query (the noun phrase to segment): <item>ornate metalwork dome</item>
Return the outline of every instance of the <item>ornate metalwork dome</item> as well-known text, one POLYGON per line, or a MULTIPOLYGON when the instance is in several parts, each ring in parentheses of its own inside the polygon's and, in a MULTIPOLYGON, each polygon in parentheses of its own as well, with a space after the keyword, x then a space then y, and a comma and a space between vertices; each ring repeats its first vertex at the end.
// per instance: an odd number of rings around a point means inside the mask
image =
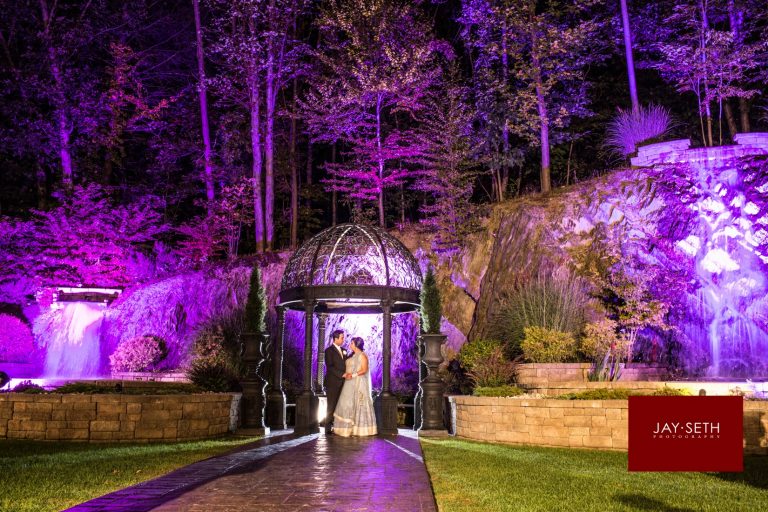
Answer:
POLYGON ((332 312, 379 312, 382 301, 390 301, 394 312, 412 311, 418 307, 422 277, 417 261, 401 242, 380 228, 353 224, 342 224, 324 230, 301 246, 287 264, 283 277, 280 294, 280 305, 293 309, 303 309, 305 301, 312 301, 332 312))

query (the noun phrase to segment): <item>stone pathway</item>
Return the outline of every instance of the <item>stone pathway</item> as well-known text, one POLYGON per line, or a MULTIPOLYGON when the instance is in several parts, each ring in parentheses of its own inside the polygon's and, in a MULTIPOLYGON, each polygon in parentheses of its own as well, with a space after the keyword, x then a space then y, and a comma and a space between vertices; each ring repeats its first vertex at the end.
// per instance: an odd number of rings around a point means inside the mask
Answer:
POLYGON ((346 512, 391 511, 435 512, 436 506, 416 433, 402 429, 397 437, 345 438, 321 435, 297 437, 285 432, 257 442, 248 449, 195 463, 167 475, 100 497, 67 510, 78 512, 134 512, 157 511, 167 512, 304 511, 342 511, 346 512))

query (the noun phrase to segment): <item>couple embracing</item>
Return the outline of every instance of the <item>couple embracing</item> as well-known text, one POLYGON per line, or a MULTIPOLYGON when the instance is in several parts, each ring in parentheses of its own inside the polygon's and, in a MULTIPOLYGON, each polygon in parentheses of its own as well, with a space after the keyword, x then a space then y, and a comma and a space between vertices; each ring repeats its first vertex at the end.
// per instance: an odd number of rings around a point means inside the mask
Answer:
POLYGON ((332 343, 325 349, 325 358, 326 372, 324 382, 327 394, 327 416, 325 422, 326 433, 345 437, 354 436, 368 436, 377 434, 376 420, 371 395, 371 380, 368 359, 364 351, 365 346, 363 338, 353 337, 349 347, 353 353, 348 354, 344 347, 345 333, 341 330, 337 330, 332 333, 332 343))

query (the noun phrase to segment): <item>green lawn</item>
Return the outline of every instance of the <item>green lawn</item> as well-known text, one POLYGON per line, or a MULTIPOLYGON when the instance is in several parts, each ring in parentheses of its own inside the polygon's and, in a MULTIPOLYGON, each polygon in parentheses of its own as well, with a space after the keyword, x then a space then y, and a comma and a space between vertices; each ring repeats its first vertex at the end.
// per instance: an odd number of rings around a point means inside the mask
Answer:
POLYGON ((588 450, 509 446, 452 439, 444 440, 422 439, 421 443, 440 512, 489 511, 666 511, 675 512, 722 511, 728 512, 768 510, 768 457, 745 457, 745 473, 628 473, 626 453, 588 450))
POLYGON ((0 512, 57 511, 130 485, 162 475, 182 466, 216 455, 231 451, 241 445, 252 442, 256 438, 226 438, 217 440, 161 444, 111 444, 1 440, 0 445, 0 512))

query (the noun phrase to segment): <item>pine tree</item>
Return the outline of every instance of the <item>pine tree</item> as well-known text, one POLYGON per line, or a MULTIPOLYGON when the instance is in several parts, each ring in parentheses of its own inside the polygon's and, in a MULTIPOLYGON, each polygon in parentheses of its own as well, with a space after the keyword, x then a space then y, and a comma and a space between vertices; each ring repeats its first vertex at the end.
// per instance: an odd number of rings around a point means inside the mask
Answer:
POLYGON ((441 299, 439 290, 438 290, 433 268, 430 266, 425 274, 420 295, 421 309, 421 323, 423 332, 430 334, 438 334, 440 331, 440 326, 442 315, 441 299))
POLYGON ((245 331, 251 333, 260 333, 265 331, 266 327, 265 321, 267 306, 266 292, 262 283, 261 271, 257 263, 255 264, 250 277, 250 284, 248 297, 245 309, 245 331))

